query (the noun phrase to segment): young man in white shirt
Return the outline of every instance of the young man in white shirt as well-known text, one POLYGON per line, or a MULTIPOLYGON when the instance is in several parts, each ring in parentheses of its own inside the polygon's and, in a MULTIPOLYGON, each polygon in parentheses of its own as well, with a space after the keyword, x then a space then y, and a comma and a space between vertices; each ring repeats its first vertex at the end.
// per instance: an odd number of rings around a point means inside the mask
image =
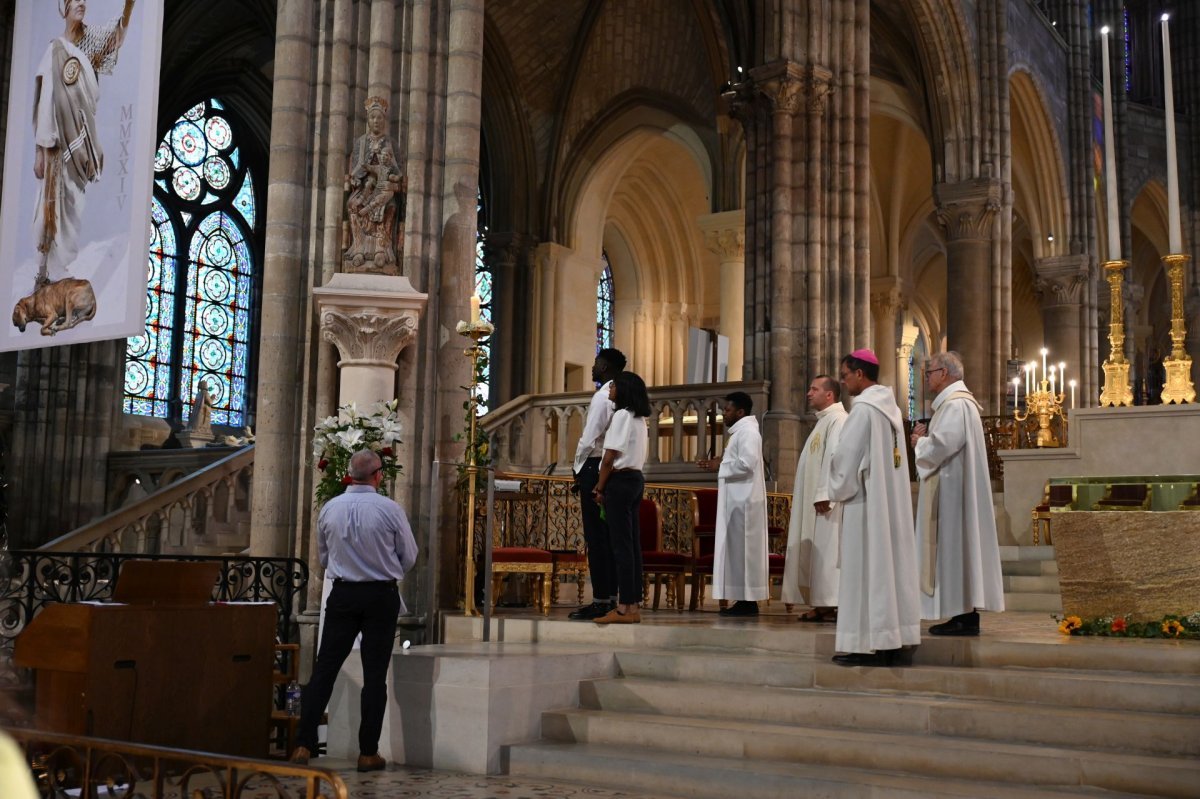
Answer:
POLYGON ((607 614, 615 604, 618 590, 612 548, 607 525, 600 515, 600 508, 592 497, 598 480, 600 464, 604 451, 603 442, 615 409, 609 397, 612 380, 624 370, 627 358, 618 350, 605 347, 598 352, 592 368, 592 380, 600 386, 590 401, 584 428, 577 447, 573 464, 573 471, 580 498, 585 541, 587 545, 588 566, 592 589, 593 602, 570 613, 567 617, 573 620, 590 621, 607 614))

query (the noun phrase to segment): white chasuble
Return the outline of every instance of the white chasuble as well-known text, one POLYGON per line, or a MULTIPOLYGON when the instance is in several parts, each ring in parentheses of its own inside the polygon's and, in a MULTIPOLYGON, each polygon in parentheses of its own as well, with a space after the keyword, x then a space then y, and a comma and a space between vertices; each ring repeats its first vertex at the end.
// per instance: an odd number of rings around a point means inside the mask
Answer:
POLYGON ((838 604, 838 554, 842 509, 840 503, 833 503, 829 513, 818 514, 814 506, 816 502, 829 501, 828 480, 831 463, 847 413, 842 403, 837 402, 817 413, 817 424, 805 443, 797 467, 791 509, 781 599, 787 604, 807 604, 814 607, 832 607, 838 604))
POLYGON ((838 614, 835 649, 842 653, 866 653, 920 644, 920 595, 910 483, 902 417, 889 388, 874 384, 855 398, 832 459, 829 487, 830 499, 843 503, 838 614))
POLYGON ((941 619, 977 610, 1003 611, 1004 601, 1000 557, 986 447, 979 405, 961 380, 944 388, 935 399, 927 436, 919 438, 915 448, 916 468, 922 484, 918 502, 918 551, 922 556, 922 619, 941 619))
POLYGON ((715 534, 712 596, 717 599, 757 601, 768 598, 767 506, 761 437, 757 418, 747 415, 732 425, 718 473, 718 502, 715 534))

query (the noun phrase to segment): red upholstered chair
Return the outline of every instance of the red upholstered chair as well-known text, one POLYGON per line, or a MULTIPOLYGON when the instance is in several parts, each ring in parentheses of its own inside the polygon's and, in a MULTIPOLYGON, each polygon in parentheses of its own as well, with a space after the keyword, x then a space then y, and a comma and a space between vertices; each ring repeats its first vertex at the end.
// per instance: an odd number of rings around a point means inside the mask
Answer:
POLYGON ((712 577, 713 569, 718 490, 714 489, 700 489, 693 492, 693 509, 694 513, 693 538, 692 592, 689 609, 694 611, 703 603, 705 579, 712 577))
POLYGON ((663 550, 662 541, 662 523, 657 504, 651 499, 642 499, 639 509, 639 530, 642 554, 644 580, 654 582, 653 609, 658 610, 660 602, 660 587, 664 579, 669 580, 674 587, 676 607, 679 611, 683 611, 683 598, 685 591, 685 580, 691 571, 692 558, 690 554, 663 550))

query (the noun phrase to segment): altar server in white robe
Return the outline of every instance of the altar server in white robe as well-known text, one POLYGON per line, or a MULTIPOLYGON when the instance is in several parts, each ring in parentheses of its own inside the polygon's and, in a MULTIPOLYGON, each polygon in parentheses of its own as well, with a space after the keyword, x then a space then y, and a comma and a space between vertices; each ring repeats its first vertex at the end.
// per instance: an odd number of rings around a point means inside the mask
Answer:
POLYGON ((962 361, 955 351, 933 355, 924 372, 929 391, 935 395, 930 425, 917 424, 911 436, 918 475, 921 479, 917 518, 918 558, 920 566, 922 618, 933 620, 951 617, 949 621, 930 627, 931 635, 974 636, 979 634, 979 610, 1002 611, 1004 607, 1002 575, 984 433, 979 405, 964 383, 962 361))
POLYGON ((718 471, 718 502, 715 532, 712 594, 715 599, 735 600, 733 604, 719 611, 724 616, 753 616, 758 614, 757 601, 768 598, 767 505, 761 435, 757 419, 752 415, 752 398, 744 392, 734 392, 727 396, 723 413, 729 436, 721 461, 701 460, 698 464, 702 469, 718 471))
POLYGON ((858 349, 841 360, 840 379, 854 400, 832 460, 829 488, 831 500, 843 503, 839 599, 835 649, 843 653, 832 658, 838 665, 867 666, 899 664, 901 647, 920 644, 920 602, 910 482, 903 421, 891 389, 877 384, 879 361, 870 350, 858 349))
POLYGON ((840 400, 841 385, 829 375, 820 375, 812 380, 807 395, 809 405, 816 413, 817 423, 804 445, 796 470, 788 534, 781 599, 788 606, 807 603, 813 609, 799 617, 802 622, 834 622, 838 597, 838 549, 842 512, 841 505, 830 501, 828 491, 828 479, 831 463, 847 413, 840 400))

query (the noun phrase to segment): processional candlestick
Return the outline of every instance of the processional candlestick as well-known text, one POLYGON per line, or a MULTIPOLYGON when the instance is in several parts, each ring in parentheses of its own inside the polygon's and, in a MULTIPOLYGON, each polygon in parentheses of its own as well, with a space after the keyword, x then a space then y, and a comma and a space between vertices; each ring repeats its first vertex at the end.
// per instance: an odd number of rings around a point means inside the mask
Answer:
POLYGON ((471 364, 471 382, 468 406, 468 423, 465 473, 467 478, 467 514, 463 548, 464 566, 464 616, 479 615, 474 601, 475 595, 474 587, 476 576, 474 549, 476 507, 478 476, 483 467, 479 466, 479 452, 476 444, 477 426, 477 410, 479 405, 478 388, 476 382, 480 360, 487 353, 481 342, 493 334, 494 328, 490 322, 481 319, 479 313, 479 297, 471 297, 472 319, 470 323, 460 322, 457 327, 457 332, 473 341, 463 352, 471 364))

